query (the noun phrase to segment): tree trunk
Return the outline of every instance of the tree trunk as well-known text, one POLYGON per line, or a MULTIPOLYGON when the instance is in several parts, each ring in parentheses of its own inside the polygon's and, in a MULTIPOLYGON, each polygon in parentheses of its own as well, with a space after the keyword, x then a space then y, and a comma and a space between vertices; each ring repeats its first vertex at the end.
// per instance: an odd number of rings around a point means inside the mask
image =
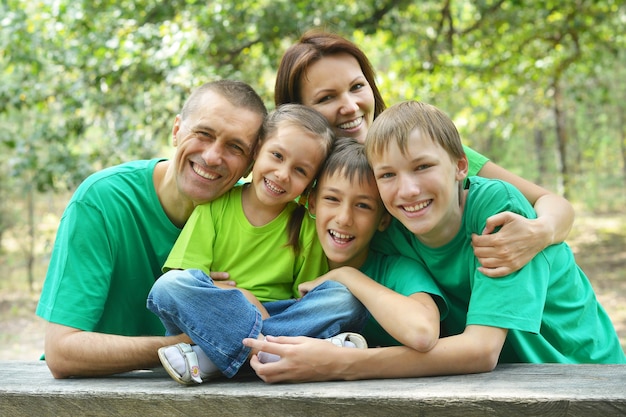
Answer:
POLYGON ((35 252, 35 227, 36 229, 35 220, 35 193, 33 187, 30 186, 27 194, 28 216, 28 240, 29 238, 27 249, 27 269, 28 283, 30 292, 34 292, 34 274, 35 252))
POLYGON ((538 165, 537 170, 536 176, 535 183, 541 185, 545 184, 545 181, 547 177, 546 150, 545 149, 545 136, 543 130, 536 128, 534 130, 534 139, 535 151, 538 165))
POLYGON ((559 81, 557 78, 553 84, 554 92, 554 109, 556 129, 557 145, 557 152, 560 176, 560 194, 567 198, 569 197, 569 171, 567 161, 567 146, 568 138, 566 128, 566 119, 562 93, 559 81))
POLYGON ((621 145, 620 148, 622 151, 622 175, 624 182, 624 187, 626 190, 626 108, 622 102, 618 106, 617 111, 619 123, 618 128, 621 133, 620 142, 621 145))

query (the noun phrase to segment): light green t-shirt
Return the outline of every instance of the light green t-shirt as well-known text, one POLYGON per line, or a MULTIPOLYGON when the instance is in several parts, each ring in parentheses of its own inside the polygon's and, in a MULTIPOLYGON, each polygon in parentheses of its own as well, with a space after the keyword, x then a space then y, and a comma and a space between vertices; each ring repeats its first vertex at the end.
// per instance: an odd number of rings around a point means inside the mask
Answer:
MULTIPOLYGON (((442 321, 447 315, 448 309, 447 301, 439 288, 430 275, 421 264, 405 256, 387 255, 371 250, 366 261, 360 269, 363 273, 380 284, 402 295, 409 296, 419 292, 431 294, 439 309, 442 321)), ((362 333, 370 347, 400 345, 400 343, 385 331, 382 327, 371 315, 362 333)))
POLYGON ((242 186, 238 186, 217 200, 196 207, 181 233, 164 265, 163 271, 171 269, 201 269, 207 274, 211 271, 227 271, 240 288, 249 290, 262 302, 299 298, 297 287, 300 283, 314 279, 328 271, 327 261, 317 237, 314 220, 305 214, 300 233, 300 254, 296 257, 291 246, 287 246, 287 225, 291 214, 298 204, 291 201, 279 216, 264 226, 256 227, 250 224, 244 213, 242 203, 242 186))
POLYGON ((87 331, 131 336, 152 335, 163 335, 165 331, 159 319, 146 308, 146 298, 154 282, 161 274, 161 267, 180 232, 171 222, 163 210, 153 185, 153 172, 158 159, 147 161, 135 161, 105 169, 90 176, 79 186, 66 207, 60 223, 36 314, 48 321, 87 331))
POLYGON ((526 199, 515 187, 502 181, 471 177, 461 228, 454 239, 442 247, 432 248, 423 244, 398 221, 393 221, 385 237, 388 250, 411 257, 425 266, 448 297, 450 310, 444 324, 449 334, 460 334, 467 325, 481 325, 509 329, 500 358, 502 362, 558 363, 626 363, 626 359, 611 320, 597 300, 588 279, 576 264, 571 250, 566 243, 552 245, 541 252, 522 269, 503 278, 493 279, 482 274, 476 269, 479 265, 471 245, 471 233, 482 233, 487 217, 508 210, 533 219, 537 215, 526 199))

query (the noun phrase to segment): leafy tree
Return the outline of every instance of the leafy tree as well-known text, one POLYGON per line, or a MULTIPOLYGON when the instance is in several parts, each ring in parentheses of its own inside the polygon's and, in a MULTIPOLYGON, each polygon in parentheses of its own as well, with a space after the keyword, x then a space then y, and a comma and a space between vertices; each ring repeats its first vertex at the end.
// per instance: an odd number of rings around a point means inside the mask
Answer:
MULTIPOLYGON (((510 170, 575 199, 585 198, 588 206, 620 207, 626 185, 626 144, 624 67, 626 4, 623 0, 539 0, 531 3, 512 0, 350 0, 338 2, 294 0, 216 0, 207 3, 195 0, 152 1, 146 0, 37 0, 32 2, 4 0, 0 3, 0 189, 4 196, 32 195, 36 199, 38 191, 71 189, 93 170, 131 159, 167 156, 172 121, 190 90, 201 83, 218 78, 237 78, 252 84, 272 109, 275 71, 283 51, 308 28, 319 26, 349 37, 364 49, 375 65, 382 93, 389 105, 408 98, 432 102, 450 114, 459 127, 465 142, 510 170)), ((0 206, 0 232, 30 221, 17 217, 4 198, 0 206)))

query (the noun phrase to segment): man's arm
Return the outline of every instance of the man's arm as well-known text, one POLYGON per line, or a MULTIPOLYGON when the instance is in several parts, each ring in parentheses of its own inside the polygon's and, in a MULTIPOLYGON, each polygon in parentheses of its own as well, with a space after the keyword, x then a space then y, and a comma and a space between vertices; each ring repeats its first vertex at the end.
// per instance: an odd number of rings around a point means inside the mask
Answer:
POLYGON ((157 353, 158 348, 182 342, 192 343, 186 335, 133 337, 114 335, 84 331, 66 326, 49 322, 46 327, 45 344, 45 354, 46 362, 54 378, 60 379, 75 376, 96 376, 107 375, 141 369, 148 369, 160 365, 157 353))

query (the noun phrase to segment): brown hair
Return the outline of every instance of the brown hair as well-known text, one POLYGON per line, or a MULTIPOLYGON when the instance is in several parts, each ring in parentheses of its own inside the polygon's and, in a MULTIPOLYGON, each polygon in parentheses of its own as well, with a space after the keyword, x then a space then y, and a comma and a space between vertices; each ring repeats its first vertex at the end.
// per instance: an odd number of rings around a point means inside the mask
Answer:
POLYGON ((324 177, 328 177, 339 174, 351 182, 357 181, 362 184, 365 183, 375 183, 374 175, 366 156, 364 145, 353 138, 347 137, 338 137, 331 153, 327 158, 321 169, 319 176, 320 181, 324 177))
POLYGON ((278 69, 275 86, 274 97, 276 106, 287 103, 302 103, 301 90, 302 79, 310 66, 325 56, 346 53, 352 55, 358 62, 363 73, 373 92, 375 101, 374 118, 378 116, 386 107, 375 81, 375 72, 369 60, 361 49, 350 41, 336 34, 327 32, 317 29, 313 29, 303 34, 298 42, 289 47, 282 58, 278 69))
MULTIPOLYGON (((324 153, 324 159, 330 153, 336 138, 335 134, 325 117, 316 110, 300 104, 283 104, 269 114, 265 122, 265 137, 268 138, 275 134, 280 126, 286 124, 290 124, 301 128, 317 137, 322 142, 324 153)), ((303 218, 306 211, 304 204, 299 204, 292 213, 290 217, 287 229, 288 239, 287 245, 292 247, 297 256, 300 251, 299 236, 303 218)), ((311 183, 303 193, 300 200, 304 202, 320 171, 319 167, 311 183)))
MULTIPOLYGON (((208 92, 215 92, 230 102, 233 106, 246 109, 261 115, 264 120, 268 112, 262 99, 250 85, 241 81, 224 79, 206 83, 194 90, 185 102, 181 111, 181 119, 184 120, 193 112, 198 108, 204 95, 208 92)), ((263 138, 264 133, 262 125, 258 133, 259 138, 263 138)))

